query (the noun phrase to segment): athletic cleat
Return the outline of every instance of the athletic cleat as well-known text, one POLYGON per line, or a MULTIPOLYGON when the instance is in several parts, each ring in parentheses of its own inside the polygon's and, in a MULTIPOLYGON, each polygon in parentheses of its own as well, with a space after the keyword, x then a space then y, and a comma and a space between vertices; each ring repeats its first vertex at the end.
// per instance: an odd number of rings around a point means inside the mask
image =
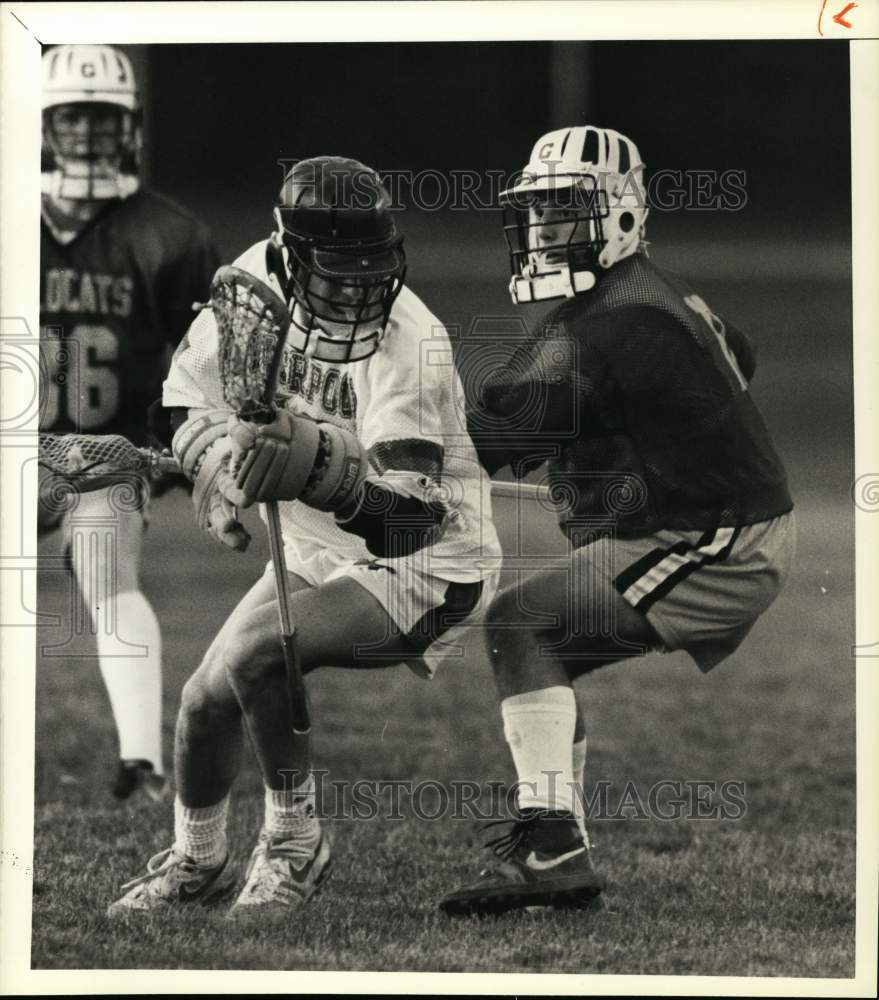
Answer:
POLYGON ((112 789, 113 796, 120 800, 128 799, 136 792, 141 792, 153 802, 160 803, 169 799, 170 785, 166 776, 154 773, 154 768, 151 762, 141 759, 123 759, 118 762, 116 775, 112 789))
POLYGON ((317 890, 330 873, 330 850, 328 841, 322 830, 316 847, 308 846, 301 839, 287 834, 270 838, 263 830, 252 853, 245 878, 245 884, 228 916, 233 919, 245 916, 288 916, 291 910, 306 902, 317 890))
POLYGON ((123 885, 124 895, 108 906, 107 914, 110 918, 132 915, 148 915, 185 905, 199 904, 205 906, 216 905, 231 896, 237 882, 229 857, 219 866, 200 866, 174 846, 154 856, 148 863, 147 872, 123 885))
POLYGON ((563 907, 586 907, 593 904, 606 885, 605 880, 593 870, 589 852, 575 819, 570 813, 532 810, 523 810, 520 818, 512 821, 495 821, 489 824, 513 822, 509 832, 485 843, 497 857, 475 880, 444 896, 439 907, 448 915, 499 914, 514 909, 544 906, 563 907))

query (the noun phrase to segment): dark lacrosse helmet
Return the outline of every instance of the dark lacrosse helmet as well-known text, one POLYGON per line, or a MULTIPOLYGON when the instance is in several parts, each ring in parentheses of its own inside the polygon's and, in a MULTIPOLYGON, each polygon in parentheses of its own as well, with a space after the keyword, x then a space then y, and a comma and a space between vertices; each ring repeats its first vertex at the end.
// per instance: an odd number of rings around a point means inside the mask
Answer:
POLYGON ((406 267, 401 235, 397 231, 388 194, 376 172, 356 160, 330 155, 300 161, 287 173, 274 214, 278 229, 273 238, 283 260, 285 294, 293 307, 289 340, 296 349, 316 359, 339 363, 355 362, 371 356, 379 347, 387 327, 392 306, 403 285, 406 267))

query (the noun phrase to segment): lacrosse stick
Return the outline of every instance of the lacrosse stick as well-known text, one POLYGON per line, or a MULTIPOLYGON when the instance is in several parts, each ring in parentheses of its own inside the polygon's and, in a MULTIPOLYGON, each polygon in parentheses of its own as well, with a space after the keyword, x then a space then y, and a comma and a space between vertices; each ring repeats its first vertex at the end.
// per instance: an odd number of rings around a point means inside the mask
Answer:
MULTIPOLYGON (((270 423, 275 413, 274 399, 290 317, 285 303, 269 286, 242 269, 232 266, 223 266, 217 272, 212 280, 210 304, 218 327, 218 363, 224 401, 240 418, 258 423, 270 423)), ((306 694, 296 640, 278 505, 277 500, 263 504, 274 573, 288 692, 295 735, 307 738, 311 728, 306 694)))
MULTIPOLYGON (((39 433, 39 464, 56 476, 81 492, 103 488, 116 482, 120 475, 129 474, 153 479, 180 472, 179 463, 173 455, 147 448, 137 447, 120 435, 92 435, 39 433)), ((553 496, 551 488, 544 485, 515 482, 492 481, 492 497, 536 501, 552 504, 553 496)))
POLYGON ((147 448, 138 448, 122 435, 96 435, 39 433, 38 462, 59 484, 73 492, 88 492, 116 485, 123 479, 135 477, 153 479, 166 475, 181 472, 175 456, 147 448))

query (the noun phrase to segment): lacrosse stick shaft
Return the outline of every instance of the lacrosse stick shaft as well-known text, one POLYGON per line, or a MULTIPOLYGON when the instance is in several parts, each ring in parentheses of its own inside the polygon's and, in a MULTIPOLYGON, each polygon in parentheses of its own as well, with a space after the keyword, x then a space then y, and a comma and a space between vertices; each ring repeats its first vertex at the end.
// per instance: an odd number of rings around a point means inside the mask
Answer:
MULTIPOLYGON (((233 265, 219 268, 211 283, 211 304, 218 327, 218 360, 224 401, 240 418, 258 423, 269 423, 274 417, 274 401, 290 318, 287 303, 262 281, 246 271, 233 265)), ((264 505, 277 594, 283 651, 294 734, 302 738, 302 760, 307 761, 310 724, 305 690, 296 642, 280 519, 277 501, 264 505)))
POLYGON ((149 457, 156 474, 160 475, 165 474, 181 473, 180 465, 177 459, 172 455, 159 454, 155 452, 147 453, 149 457))
POLYGON ((549 488, 542 485, 517 482, 491 481, 492 496, 497 497, 515 499, 540 500, 548 503, 552 503, 552 495, 549 488))
POLYGON ((297 646, 280 520, 278 503, 274 501, 263 505, 266 515, 271 556, 274 572, 282 641, 294 732, 298 735, 307 736, 311 728, 306 693, 297 646))

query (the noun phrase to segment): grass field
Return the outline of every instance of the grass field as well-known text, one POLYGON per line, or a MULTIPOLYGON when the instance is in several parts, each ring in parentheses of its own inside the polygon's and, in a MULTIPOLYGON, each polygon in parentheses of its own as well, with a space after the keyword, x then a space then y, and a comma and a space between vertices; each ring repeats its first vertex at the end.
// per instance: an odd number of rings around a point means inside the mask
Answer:
MULTIPOLYGON (((324 890, 295 922, 247 935, 217 914, 187 913, 159 922, 112 926, 103 915, 106 904, 172 837, 171 807, 115 807, 107 794, 115 753, 112 723, 88 637, 78 637, 59 658, 38 658, 34 909, 32 963, 37 968, 220 968, 568 972, 845 977, 854 975, 855 776, 853 621, 853 532, 848 490, 851 479, 851 412, 845 287, 777 284, 744 286, 742 326, 765 300, 797 338, 761 341, 762 365, 755 388, 790 468, 799 521, 799 554, 791 583, 733 658, 705 677, 684 654, 648 658, 602 671, 582 682, 591 742, 586 783, 607 782, 612 804, 631 781, 642 802, 659 780, 743 782, 746 813, 738 819, 649 819, 633 813, 592 821, 597 864, 610 880, 602 911, 593 913, 528 912, 497 919, 448 920, 435 908, 438 896, 479 867, 479 831, 470 819, 418 819, 404 795, 398 819, 333 819, 334 873, 324 890), (827 338, 826 317, 836 317, 832 341, 827 338)), ((309 681, 316 722, 316 761, 332 781, 513 781, 490 673, 474 632, 465 659, 450 663, 434 683, 420 681, 403 668, 360 675, 325 669, 309 681)), ((147 542, 145 585, 164 627, 166 735, 168 753, 180 688, 212 635, 267 557, 263 542, 241 558, 197 536, 183 495, 171 494, 157 502, 147 542)), ((260 823, 261 789, 257 771, 249 764, 233 794, 232 846, 243 862, 260 823)), ((70 592, 63 573, 41 574, 41 611, 65 614, 70 592)), ((560 550, 554 527, 545 514, 529 543, 560 550)), ((63 626, 40 629, 42 646, 64 639, 63 626)), ((510 511, 497 517, 509 543, 510 511)))

